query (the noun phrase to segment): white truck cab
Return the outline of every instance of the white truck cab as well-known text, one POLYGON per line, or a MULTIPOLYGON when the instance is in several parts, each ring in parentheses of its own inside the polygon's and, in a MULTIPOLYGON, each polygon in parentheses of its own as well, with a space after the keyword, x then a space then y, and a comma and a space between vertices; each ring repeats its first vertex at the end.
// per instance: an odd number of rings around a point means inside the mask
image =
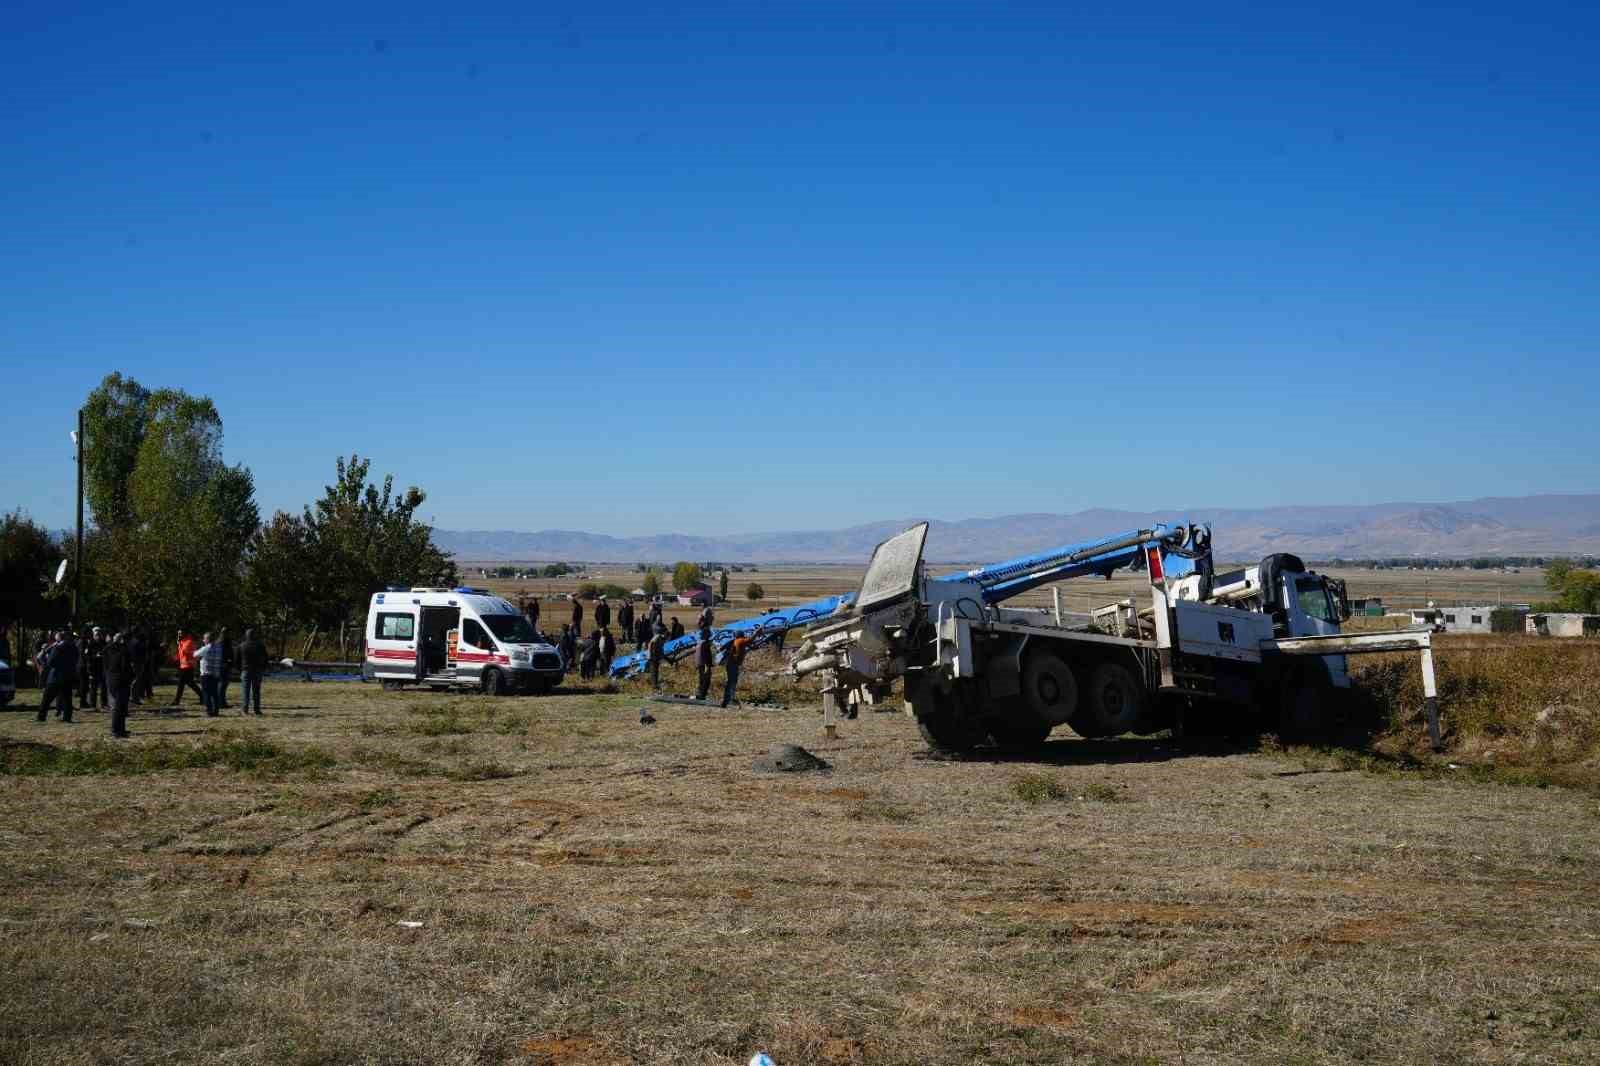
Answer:
POLYGON ((386 688, 415 685, 437 688, 474 688, 494 694, 514 692, 544 693, 558 685, 565 667, 560 653, 511 603, 480 588, 421 588, 391 589, 372 595, 366 629, 367 648, 363 670, 366 677, 381 681, 386 688))

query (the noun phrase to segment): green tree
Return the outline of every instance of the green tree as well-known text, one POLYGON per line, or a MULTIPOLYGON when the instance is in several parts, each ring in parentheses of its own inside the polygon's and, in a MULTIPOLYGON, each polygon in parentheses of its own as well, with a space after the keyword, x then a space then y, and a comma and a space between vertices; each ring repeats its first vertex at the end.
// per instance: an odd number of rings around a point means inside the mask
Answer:
POLYGON ((1568 574, 1574 569, 1571 559, 1557 558, 1549 561, 1546 567, 1545 578, 1546 587, 1553 592, 1559 594, 1563 591, 1568 574))
POLYGON ((276 627, 280 634, 309 622, 312 613, 309 609, 311 587, 306 577, 315 570, 315 556, 308 529, 300 517, 279 511, 252 539, 245 569, 245 604, 258 620, 276 627))
POLYGON ((754 601, 758 601, 764 597, 765 591, 762 585, 753 582, 748 585, 746 592, 747 599, 754 601))
POLYGON ((111 374, 86 402, 85 477, 97 529, 88 542, 94 589, 104 604, 125 617, 201 626, 233 617, 239 604, 244 554, 259 522, 250 472, 242 466, 228 466, 222 461, 222 420, 212 400, 171 389, 149 391, 134 380, 111 374))
POLYGON ((728 592, 729 578, 729 571, 724 567, 719 573, 718 584, 718 595, 719 599, 726 601, 728 592))
POLYGON ((19 509, 0 517, 0 620, 18 620, 32 623, 64 620, 63 602, 52 602, 54 572, 66 554, 66 547, 19 509))
POLYGON ((304 509, 302 520, 308 542, 306 620, 313 625, 330 627, 364 612, 371 595, 389 585, 454 585, 458 579, 454 561, 431 541, 432 528, 415 517, 427 495, 415 485, 396 495, 391 474, 385 477, 381 488, 367 480, 371 461, 354 455, 336 460, 336 478, 318 501, 304 509))
POLYGON ((660 576, 657 570, 651 568, 646 573, 641 584, 642 589, 648 597, 656 597, 660 591, 660 576))
POLYGON ((680 593, 685 592, 693 586, 702 584, 702 571, 700 565, 690 562, 680 561, 675 565, 672 580, 674 589, 680 593))

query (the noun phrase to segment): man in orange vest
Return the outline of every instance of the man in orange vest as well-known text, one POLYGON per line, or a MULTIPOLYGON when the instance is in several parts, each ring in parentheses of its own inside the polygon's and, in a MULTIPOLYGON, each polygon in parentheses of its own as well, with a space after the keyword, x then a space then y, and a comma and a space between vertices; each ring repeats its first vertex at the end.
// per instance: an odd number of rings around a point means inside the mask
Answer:
POLYGON ((204 706, 206 698, 196 681, 196 641, 185 629, 178 632, 176 659, 178 670, 177 689, 170 706, 180 706, 185 686, 192 689, 204 706))
POLYGON ((736 691, 740 668, 751 643, 750 638, 742 635, 735 638, 724 653, 724 666, 726 673, 726 682, 720 706, 726 708, 732 701, 736 691))

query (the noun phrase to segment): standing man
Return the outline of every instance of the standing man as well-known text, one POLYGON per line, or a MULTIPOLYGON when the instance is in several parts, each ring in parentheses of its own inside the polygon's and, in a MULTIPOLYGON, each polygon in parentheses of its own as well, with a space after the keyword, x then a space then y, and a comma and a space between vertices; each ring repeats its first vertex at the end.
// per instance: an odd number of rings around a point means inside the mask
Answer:
POLYGON ((606 599, 602 596, 598 600, 594 609, 594 622, 597 628, 604 630, 608 628, 611 617, 610 607, 606 599))
POLYGON ((733 700, 742 663, 751 643, 750 638, 740 635, 731 642, 724 655, 724 665, 726 673, 726 679, 724 691, 720 706, 726 708, 733 700))
POLYGON ((129 647, 125 632, 117 632, 106 645, 103 652, 104 679, 108 695, 111 714, 111 733, 114 738, 123 739, 129 736, 126 726, 131 683, 129 647))
MULTIPOLYGON (((685 629, 681 620, 677 616, 673 616, 669 630, 669 639, 675 640, 685 635, 685 629)), ((660 624, 659 617, 656 625, 660 624)))
POLYGON ((536 632, 538 632, 539 621, 540 617, 540 605, 538 596, 533 596, 528 599, 525 612, 531 627, 536 632))
POLYGON ((633 642, 636 633, 634 615, 634 611, 631 596, 624 599, 617 612, 617 618, 619 631, 624 641, 633 642))
POLYGON ((602 628, 601 633, 599 671, 602 678, 608 678, 610 665, 616 654, 616 640, 608 628, 602 628))
POLYGON ((222 648, 222 671, 219 682, 218 707, 223 710, 228 707, 227 698, 227 690, 232 679, 235 657, 235 649, 227 628, 223 627, 220 631, 219 642, 222 648))
POLYGON ((648 617, 641 616, 634 627, 631 635, 636 647, 643 648, 647 645, 652 635, 653 628, 648 617))
POLYGON ((250 714, 253 704, 255 716, 262 715, 261 698, 261 687, 268 660, 267 646, 253 628, 248 628, 238 652, 243 694, 242 715, 250 714))
POLYGON ((194 691, 197 696, 205 703, 205 695, 195 680, 196 662, 196 641, 186 630, 179 630, 175 655, 178 668, 177 689, 170 706, 176 707, 180 705, 186 686, 194 691))
POLYGON ((663 605, 659 595, 651 601, 649 612, 649 619, 653 626, 662 621, 663 615, 663 605))
POLYGON ((703 608, 698 617, 697 622, 698 627, 703 629, 708 628, 714 625, 714 613, 711 604, 707 603, 703 608))
POLYGON ((664 656, 665 633, 658 627, 650 638, 648 645, 648 657, 652 688, 656 690, 660 690, 660 675, 661 663, 664 656))
POLYGON ((572 599, 571 618, 571 623, 572 631, 575 635, 583 633, 583 625, 584 613, 581 600, 574 594, 572 599))
POLYGON ((702 701, 707 699, 711 682, 714 659, 714 650, 710 627, 703 627, 699 630, 696 651, 696 664, 698 679, 696 699, 702 701))
POLYGON ((206 715, 211 718, 219 715, 219 703, 220 681, 223 670, 223 649, 220 641, 215 639, 211 632, 205 632, 204 643, 195 654, 199 666, 200 687, 206 715))
POLYGON ((53 704, 65 723, 71 723, 74 704, 73 697, 73 684, 76 679, 80 656, 77 646, 66 631, 56 633, 56 641, 40 655, 40 664, 46 680, 36 721, 44 722, 53 704))
POLYGON ((94 627, 80 641, 78 666, 79 688, 78 705, 80 709, 98 708, 99 703, 97 697, 101 687, 100 671, 103 647, 100 627, 94 627))
POLYGON ((143 628, 139 627, 134 629, 129 633, 125 649, 130 681, 130 703, 135 706, 141 706, 146 693, 149 674, 149 654, 143 628))

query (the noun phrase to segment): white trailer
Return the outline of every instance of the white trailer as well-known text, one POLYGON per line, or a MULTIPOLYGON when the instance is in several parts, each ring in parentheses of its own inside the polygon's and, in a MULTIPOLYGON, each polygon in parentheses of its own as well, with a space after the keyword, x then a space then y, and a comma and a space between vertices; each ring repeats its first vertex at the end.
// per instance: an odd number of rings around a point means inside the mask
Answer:
POLYGON ((1437 707, 1428 630, 1349 635, 1339 631, 1349 612, 1343 583, 1309 571, 1295 555, 1275 554, 1250 567, 1220 575, 1213 573, 1209 529, 1200 526, 1154 527, 944 577, 928 577, 921 562, 928 527, 924 522, 877 546, 854 604, 809 631, 790 668, 797 674, 822 673, 828 713, 885 699, 895 678, 903 681, 905 707, 932 746, 960 751, 989 739, 1013 746, 1037 743, 1062 724, 1089 738, 1167 727, 1228 732, 1265 725, 1289 739, 1314 739, 1330 727, 1339 692, 1350 687, 1345 657, 1355 653, 1419 651, 1430 730, 1438 743, 1437 707), (1124 567, 1147 571, 1149 604, 1122 601, 1073 619, 1055 611, 1003 607, 1004 601, 1032 588, 1079 576, 1106 575, 1124 567))

